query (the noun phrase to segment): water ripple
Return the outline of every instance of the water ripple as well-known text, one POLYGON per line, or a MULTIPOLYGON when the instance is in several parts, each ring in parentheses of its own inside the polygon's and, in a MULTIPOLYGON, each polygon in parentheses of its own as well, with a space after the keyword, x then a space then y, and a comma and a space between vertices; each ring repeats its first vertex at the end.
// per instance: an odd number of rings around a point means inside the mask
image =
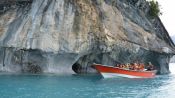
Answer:
POLYGON ((35 75, 9 74, 0 74, 0 92, 1 98, 174 98, 175 94, 175 74, 165 75, 156 76, 156 78, 150 79, 131 79, 125 78, 107 79, 103 79, 101 76, 97 75, 59 75, 51 74, 39 75, 35 75))

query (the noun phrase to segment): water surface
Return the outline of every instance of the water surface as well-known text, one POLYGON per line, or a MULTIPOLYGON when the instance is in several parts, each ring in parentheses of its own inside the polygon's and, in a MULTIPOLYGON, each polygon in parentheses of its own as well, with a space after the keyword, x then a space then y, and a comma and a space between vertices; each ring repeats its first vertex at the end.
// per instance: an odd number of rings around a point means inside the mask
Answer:
POLYGON ((108 79, 104 79, 99 75, 65 75, 49 74, 37 75, 23 74, 19 74, 1 73, 0 76, 0 98, 174 98, 175 96, 175 76, 174 71, 171 75, 156 76, 156 78, 150 79, 132 79, 124 78, 108 79))

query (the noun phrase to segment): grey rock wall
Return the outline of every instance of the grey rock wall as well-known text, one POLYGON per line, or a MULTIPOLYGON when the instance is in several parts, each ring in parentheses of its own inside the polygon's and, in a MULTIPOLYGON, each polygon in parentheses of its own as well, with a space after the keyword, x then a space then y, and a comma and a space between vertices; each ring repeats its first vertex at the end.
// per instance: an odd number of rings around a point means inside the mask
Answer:
POLYGON ((92 73, 97 72, 89 66, 94 63, 99 63, 109 65, 114 65, 117 63, 129 63, 137 61, 144 63, 151 62, 155 65, 161 74, 169 73, 168 62, 169 64, 169 59, 174 53, 174 46, 165 28, 161 29, 163 25, 159 19, 153 20, 149 18, 147 13, 149 9, 144 0, 142 2, 135 0, 134 2, 122 0, 31 0, 23 1, 20 5, 18 4, 20 0, 17 0, 14 4, 8 3, 8 9, 3 10, 6 6, 4 2, 0 3, 3 9, 0 15, 0 65, 1 71, 20 72, 37 72, 35 71, 58 73, 73 73, 73 70, 78 73, 92 73), (160 27, 155 27, 157 23, 160 27), (34 71, 30 70, 34 69, 34 71))

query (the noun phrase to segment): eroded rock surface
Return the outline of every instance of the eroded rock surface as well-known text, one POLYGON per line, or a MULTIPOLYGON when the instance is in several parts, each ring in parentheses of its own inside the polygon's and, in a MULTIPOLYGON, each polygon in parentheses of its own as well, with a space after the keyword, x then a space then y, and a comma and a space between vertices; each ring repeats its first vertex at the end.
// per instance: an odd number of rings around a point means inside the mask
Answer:
POLYGON ((114 65, 117 63, 128 63, 138 61, 143 63, 152 62, 157 68, 161 74, 169 73, 169 69, 168 65, 170 57, 174 54, 174 45, 162 23, 159 18, 150 19, 148 15, 149 7, 145 0, 73 0, 16 0, 13 4, 2 0, 0 3, 0 55, 0 62, 1 70, 6 71, 11 71, 16 72, 21 71, 25 72, 30 71, 29 69, 39 70, 39 72, 50 72, 69 73, 73 73, 72 68, 78 73, 82 73, 97 72, 89 66, 94 63, 99 63, 107 65, 114 65))

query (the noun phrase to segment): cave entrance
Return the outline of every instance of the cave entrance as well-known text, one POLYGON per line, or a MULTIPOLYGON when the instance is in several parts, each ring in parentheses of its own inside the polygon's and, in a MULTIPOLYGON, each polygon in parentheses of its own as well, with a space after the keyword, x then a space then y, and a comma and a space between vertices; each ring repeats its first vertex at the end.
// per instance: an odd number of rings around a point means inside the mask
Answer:
POLYGON ((90 53, 92 54, 85 55, 78 59, 77 62, 75 62, 72 66, 72 70, 76 73, 80 74, 84 73, 82 74, 86 73, 84 74, 89 73, 97 73, 97 70, 95 69, 91 66, 93 63, 100 64, 108 65, 112 66, 118 64, 119 62, 110 57, 110 53, 98 53, 100 54, 90 53))

